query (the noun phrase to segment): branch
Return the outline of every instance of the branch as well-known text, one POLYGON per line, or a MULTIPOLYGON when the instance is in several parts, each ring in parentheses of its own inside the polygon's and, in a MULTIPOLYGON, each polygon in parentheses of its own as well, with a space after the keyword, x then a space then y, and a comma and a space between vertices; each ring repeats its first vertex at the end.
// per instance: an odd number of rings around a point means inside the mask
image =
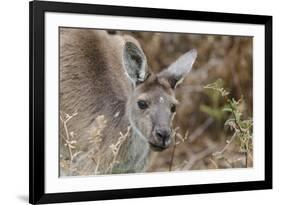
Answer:
POLYGON ((214 121, 213 118, 209 117, 206 121, 193 132, 188 138, 188 142, 192 143, 193 142, 201 135, 202 135, 202 134, 213 122, 214 121))

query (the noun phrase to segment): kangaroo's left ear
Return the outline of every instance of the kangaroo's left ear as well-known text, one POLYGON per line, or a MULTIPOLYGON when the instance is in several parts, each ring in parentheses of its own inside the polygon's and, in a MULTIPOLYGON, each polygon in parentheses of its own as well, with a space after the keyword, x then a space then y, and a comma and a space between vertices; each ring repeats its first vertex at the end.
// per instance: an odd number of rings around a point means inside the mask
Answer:
POLYGON ((193 49, 179 57, 176 61, 169 66, 169 67, 158 74, 158 77, 167 79, 170 84, 172 88, 174 88, 179 84, 181 83, 184 78, 188 74, 192 67, 194 63, 197 56, 197 52, 196 49, 193 49))
POLYGON ((123 60, 125 71, 127 75, 133 84, 135 86, 140 83, 144 81, 148 73, 147 70, 147 62, 146 57, 141 48, 134 43, 132 42, 126 42, 124 46, 123 55, 123 60))

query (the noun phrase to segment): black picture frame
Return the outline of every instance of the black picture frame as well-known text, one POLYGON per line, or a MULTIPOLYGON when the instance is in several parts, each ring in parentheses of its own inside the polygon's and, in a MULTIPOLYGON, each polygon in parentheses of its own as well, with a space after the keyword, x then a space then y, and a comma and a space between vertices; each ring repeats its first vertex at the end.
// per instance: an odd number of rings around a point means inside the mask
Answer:
POLYGON ((129 7, 71 3, 34 1, 29 3, 30 21, 29 39, 30 45, 30 75, 29 73, 30 81, 29 89, 30 95, 30 105, 29 109, 30 123, 30 137, 29 150, 30 154, 29 161, 29 202, 33 204, 99 200, 161 196, 206 193, 238 191, 268 189, 272 189, 272 16, 253 15, 191 11, 129 7), (170 19, 193 20, 201 21, 256 24, 265 25, 265 49, 264 53, 265 57, 265 124, 265 180, 261 181, 254 181, 229 183, 207 184, 144 188, 98 191, 94 191, 63 193, 45 193, 45 163, 44 159, 45 147, 44 148, 45 118, 45 73, 44 67, 45 63, 44 54, 45 12, 51 12, 74 13, 119 16, 142 17, 170 19))

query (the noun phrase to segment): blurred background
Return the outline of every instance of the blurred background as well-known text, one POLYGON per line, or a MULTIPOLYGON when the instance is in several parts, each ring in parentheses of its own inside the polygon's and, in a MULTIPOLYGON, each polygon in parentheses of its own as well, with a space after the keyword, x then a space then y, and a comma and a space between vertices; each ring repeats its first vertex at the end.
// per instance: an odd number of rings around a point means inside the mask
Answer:
MULTIPOLYGON (((230 168, 252 167, 252 152, 250 148, 246 158, 238 137, 232 139, 233 130, 226 126, 225 123, 233 113, 228 113, 223 110, 226 104, 225 100, 219 93, 212 90, 206 89, 203 87, 220 79, 220 86, 229 92, 228 99, 242 100, 237 109, 241 112, 241 119, 252 119, 252 52, 253 42, 251 37, 214 35, 183 34, 171 33, 138 32, 118 31, 109 31, 109 33, 122 35, 129 34, 135 37, 140 43, 148 59, 148 63, 152 72, 158 72, 165 68, 178 58, 182 54, 193 48, 197 49, 198 56, 192 70, 182 83, 177 87, 176 96, 180 103, 177 107, 176 116, 174 120, 174 126, 177 130, 178 135, 178 139, 177 145, 162 152, 153 152, 151 162, 148 171, 187 170, 230 168)), ((251 146, 252 140, 248 144, 251 146)))

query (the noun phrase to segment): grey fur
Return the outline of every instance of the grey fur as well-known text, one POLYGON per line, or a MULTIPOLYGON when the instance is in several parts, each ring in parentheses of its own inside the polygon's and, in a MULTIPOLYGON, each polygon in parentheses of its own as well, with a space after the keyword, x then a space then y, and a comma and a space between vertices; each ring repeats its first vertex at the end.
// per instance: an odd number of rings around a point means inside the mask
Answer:
MULTIPOLYGON (((128 36, 123 37, 115 35, 109 35, 104 31, 99 31, 79 29, 61 28, 60 33, 60 110, 68 114, 75 112, 79 114, 71 120, 68 125, 71 131, 78 137, 77 140, 80 147, 86 153, 94 149, 88 145, 89 132, 96 118, 101 115, 104 115, 109 125, 103 132, 102 153, 103 153, 100 173, 104 173, 109 164, 112 159, 112 153, 108 146, 117 142, 120 136, 119 132, 125 133, 129 124, 128 118, 125 113, 126 105, 129 96, 132 91, 132 87, 130 82, 124 73, 122 52, 125 42, 134 42, 135 45, 139 46, 136 40, 128 36), (118 112, 118 117, 113 116, 118 112)), ((143 171, 148 152, 148 145, 133 132, 129 138, 121 148, 118 160, 122 159, 115 172, 138 172, 143 171), (136 162, 141 161, 141 163, 136 162)), ((66 149, 62 145, 60 150, 66 149)))
MULTIPOLYGON (((100 150, 101 155, 100 158, 99 173, 104 174, 109 173, 117 173, 140 172, 144 171, 148 160, 149 148, 149 144, 156 145, 163 141, 155 136, 157 129, 166 130, 170 130, 173 114, 170 110, 170 106, 176 103, 173 87, 169 82, 170 78, 175 76, 174 74, 178 72, 178 68, 174 73, 172 68, 157 75, 147 75, 147 70, 146 58, 138 42, 132 37, 128 36, 110 35, 103 30, 60 28, 60 110, 68 114, 76 112, 79 113, 69 121, 68 126, 70 131, 74 133, 80 150, 84 153, 77 157, 75 171, 67 174, 72 175, 80 175, 83 170, 88 169, 87 174, 94 174, 95 165, 88 156, 97 149, 93 144, 88 143, 91 130, 95 125, 97 117, 103 115, 107 121, 106 128, 101 131, 102 140, 100 150), (108 169, 112 160, 112 151, 109 147, 117 142, 120 136, 119 132, 126 133, 128 126, 132 126, 132 130, 125 141, 120 148, 117 159, 118 163, 114 165, 113 169, 108 169), (149 101, 149 109, 143 110, 139 109, 137 101, 141 99, 149 101), (137 85, 138 80, 141 84, 137 85)), ((64 146, 63 139, 61 138, 60 148, 61 153, 66 151, 64 146)), ((172 140, 168 137, 166 142, 163 142, 166 149, 172 140)), ((173 67, 177 68, 181 62, 186 63, 182 58, 173 67)), ((180 69, 180 75, 183 76, 189 68, 186 70, 180 69)), ((60 132, 63 132, 63 127, 60 125, 60 132)))

